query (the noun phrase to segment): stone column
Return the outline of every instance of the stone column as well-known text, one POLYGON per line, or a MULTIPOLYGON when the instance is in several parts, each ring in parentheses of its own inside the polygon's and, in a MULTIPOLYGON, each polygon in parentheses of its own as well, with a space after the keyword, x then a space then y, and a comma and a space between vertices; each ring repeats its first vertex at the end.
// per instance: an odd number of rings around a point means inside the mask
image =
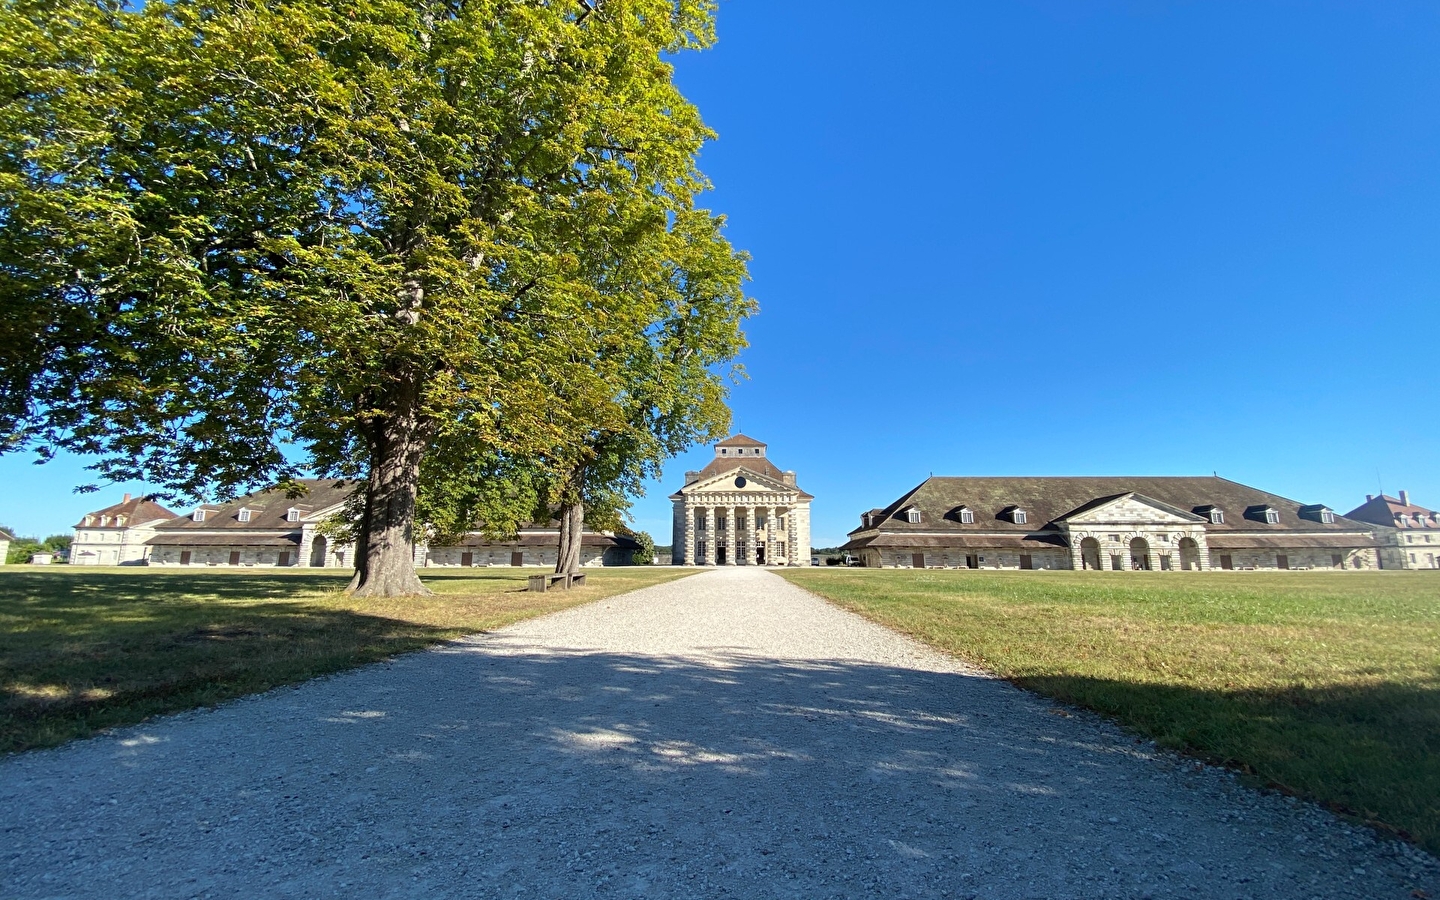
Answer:
POLYGON ((696 541, 695 526, 696 509, 692 508, 688 501, 683 501, 683 551, 684 555, 682 561, 686 566, 693 566, 695 562, 696 541))
POLYGON ((715 508, 711 506, 705 506, 705 520, 706 524, 705 535, 706 555, 705 564, 711 566, 715 565, 717 543, 715 529, 715 508))
POLYGON ((747 506, 737 506, 736 510, 737 528, 737 555, 736 564, 746 566, 753 565, 753 545, 754 541, 753 514, 753 507, 747 506), (744 522, 743 526, 739 523, 744 522))
MULTIPOLYGON (((802 565, 801 558, 801 550, 798 546, 798 532, 796 510, 792 506, 786 513, 787 565, 792 566, 802 565)), ((803 550, 806 557, 810 554, 807 546, 803 550)), ((808 558, 804 561, 808 563, 808 558)))
POLYGON ((726 515, 727 527, 725 536, 726 558, 726 565, 731 566, 737 565, 736 555, 737 547, 737 530, 738 526, 737 517, 738 507, 731 506, 727 508, 726 515))

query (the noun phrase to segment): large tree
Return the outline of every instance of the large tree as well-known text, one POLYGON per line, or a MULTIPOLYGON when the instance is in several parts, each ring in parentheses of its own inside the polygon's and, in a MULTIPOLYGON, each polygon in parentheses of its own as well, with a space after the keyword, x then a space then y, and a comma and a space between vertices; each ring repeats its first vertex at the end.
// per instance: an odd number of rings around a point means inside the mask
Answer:
POLYGON ((670 55, 712 42, 714 0, 394 0, 148 3, 138 12, 115 0, 0 0, 0 408, 1 450, 65 448, 98 455, 104 478, 146 478, 180 494, 226 493, 314 471, 358 480, 357 592, 390 595, 424 591, 411 565, 418 501, 456 518, 519 508, 529 487, 498 489, 478 475, 533 471, 536 458, 573 463, 595 434, 636 413, 614 368, 672 327, 706 334, 705 365, 668 373, 707 385, 740 347, 739 324, 752 307, 740 292, 745 266, 720 233, 720 219, 694 205, 706 183, 694 161, 709 132, 671 80, 670 55))

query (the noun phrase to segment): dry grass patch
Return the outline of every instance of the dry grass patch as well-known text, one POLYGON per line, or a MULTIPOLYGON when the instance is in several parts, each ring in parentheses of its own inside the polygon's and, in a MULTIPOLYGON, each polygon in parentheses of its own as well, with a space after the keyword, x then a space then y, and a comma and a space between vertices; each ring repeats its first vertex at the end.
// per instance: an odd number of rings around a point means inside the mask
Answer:
POLYGON ((252 571, 58 568, 0 570, 0 753, 49 746, 112 726, 135 723, 149 716, 209 704, 355 666, 690 574, 680 569, 640 567, 589 571, 586 587, 567 592, 527 593, 524 569, 486 569, 422 574, 436 596, 401 600, 357 600, 342 593, 349 573, 299 569, 252 571))
POLYGON ((1432 851, 1440 851, 1440 576, 1422 572, 1314 573, 1102 573, 817 569, 784 571, 785 577, 847 608, 990 669, 1018 684, 1061 700, 1103 712, 1168 746, 1240 769, 1268 784, 1321 800, 1345 812, 1410 836, 1432 851))

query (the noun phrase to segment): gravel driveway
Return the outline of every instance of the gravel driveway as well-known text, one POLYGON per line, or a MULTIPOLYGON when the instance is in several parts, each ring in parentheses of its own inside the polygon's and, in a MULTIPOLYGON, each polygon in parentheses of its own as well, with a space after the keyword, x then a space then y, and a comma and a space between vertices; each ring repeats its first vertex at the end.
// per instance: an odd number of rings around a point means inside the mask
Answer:
POLYGON ((1065 711, 829 605, 761 569, 726 569, 658 586, 335 677, 0 762, 0 897, 629 897, 1332 898, 1440 898, 1437 860, 1303 804, 1241 788, 1230 776, 1156 751, 1093 717, 1065 711))

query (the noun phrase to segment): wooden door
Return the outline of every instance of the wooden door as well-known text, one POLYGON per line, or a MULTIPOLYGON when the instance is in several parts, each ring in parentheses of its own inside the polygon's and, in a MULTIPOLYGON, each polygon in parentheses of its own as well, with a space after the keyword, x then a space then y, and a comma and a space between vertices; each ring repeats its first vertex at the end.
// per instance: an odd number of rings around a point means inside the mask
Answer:
POLYGON ((1220 555, 1220 565, 1222 570, 1233 570, 1233 559, 1231 555, 1220 555))
POLYGON ((466 551, 461 553, 461 567, 471 567, 474 563, 474 556, 473 552, 466 551))
POLYGON ((279 553, 277 561, 277 566, 282 567, 288 567, 290 564, 290 551, 283 551, 279 553))
POLYGON ((1021 554, 1019 558, 1020 560, 1020 569, 1025 570, 1033 570, 1033 556, 1029 554, 1021 554))
POLYGON ((1331 554, 1332 567, 1339 568, 1344 568, 1343 554, 1331 554))
POLYGON ((1277 568, 1282 569, 1289 569, 1289 563, 1288 556, 1284 554, 1277 554, 1277 568))
POLYGON ((925 562, 925 555, 922 553, 914 553, 912 556, 912 566, 915 568, 922 569, 926 567, 925 562))
POLYGON ((513 551, 511 554, 511 566, 516 567, 520 567, 524 565, 524 556, 523 551, 513 551))
POLYGON ((188 565, 191 563, 192 555, 192 551, 186 550, 181 552, 180 557, 180 565, 188 565))
POLYGON ((972 555, 966 555, 966 567, 970 569, 978 569, 979 567, 978 555, 972 555))
POLYGON ((231 551, 229 555, 229 565, 234 566, 239 566, 241 559, 241 551, 231 551))

